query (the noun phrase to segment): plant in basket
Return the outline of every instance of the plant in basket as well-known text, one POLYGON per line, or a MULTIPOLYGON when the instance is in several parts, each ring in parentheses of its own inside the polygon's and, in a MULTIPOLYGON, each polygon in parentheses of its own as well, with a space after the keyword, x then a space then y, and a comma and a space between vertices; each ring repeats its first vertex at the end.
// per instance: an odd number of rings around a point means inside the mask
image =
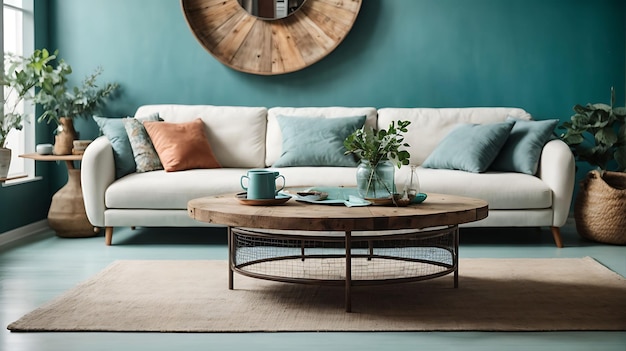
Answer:
POLYGON ((615 91, 611 87, 611 94, 610 105, 600 103, 574 106, 575 113, 568 122, 564 122, 559 128, 566 131, 560 136, 563 141, 569 145, 577 161, 585 162, 596 168, 590 171, 582 182, 575 202, 574 211, 577 230, 580 235, 588 239, 611 244, 626 244, 626 233, 623 229, 626 225, 626 165, 626 107, 615 107, 615 91))
POLYGON ((357 169, 357 184, 359 193, 363 198, 375 200, 380 199, 392 199, 395 192, 395 177, 394 164, 399 168, 403 165, 409 165, 410 152, 401 148, 410 146, 404 140, 404 133, 408 132, 409 121, 398 121, 397 123, 392 121, 387 129, 376 130, 368 126, 358 129, 347 137, 343 142, 346 149, 346 154, 352 154, 361 161, 357 169))

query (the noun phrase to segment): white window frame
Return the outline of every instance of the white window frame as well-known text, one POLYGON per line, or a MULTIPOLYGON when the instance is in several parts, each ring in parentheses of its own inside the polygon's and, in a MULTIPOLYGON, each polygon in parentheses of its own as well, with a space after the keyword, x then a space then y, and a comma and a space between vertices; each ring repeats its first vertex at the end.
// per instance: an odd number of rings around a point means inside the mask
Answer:
MULTIPOLYGON (((35 175, 35 164, 34 160, 21 158, 17 156, 26 153, 31 153, 35 151, 36 136, 35 127, 36 122, 35 115, 35 106, 31 103, 25 103, 23 107, 26 113, 30 118, 23 122, 23 129, 20 131, 12 131, 9 136, 12 152, 11 166, 9 170, 9 176, 26 175, 26 177, 3 183, 2 186, 8 186, 38 179, 35 175)), ((21 25, 17 24, 19 30, 21 30, 21 42, 17 44, 18 48, 16 54, 21 55, 28 55, 34 51, 34 0, 3 0, 3 5, 0 11, 0 28, 2 28, 2 35, 0 38, 0 47, 4 57, 5 47, 4 35, 10 32, 5 33, 4 12, 6 8, 12 11, 21 11, 21 25)))

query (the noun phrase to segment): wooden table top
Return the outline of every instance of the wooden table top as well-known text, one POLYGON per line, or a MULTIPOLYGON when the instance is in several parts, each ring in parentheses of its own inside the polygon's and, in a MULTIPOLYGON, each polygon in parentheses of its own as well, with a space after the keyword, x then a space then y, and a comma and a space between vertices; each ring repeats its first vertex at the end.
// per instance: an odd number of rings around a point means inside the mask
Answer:
POLYGON ((380 206, 347 207, 342 205, 321 205, 302 202, 291 199, 284 204, 275 206, 252 206, 241 204, 236 198, 236 193, 194 199, 188 202, 188 215, 199 221, 234 227, 244 227, 264 229, 323 231, 358 231, 412 229, 461 224, 481 220, 488 216, 488 204, 485 200, 442 194, 430 194, 422 204, 412 204, 408 207, 380 206))
POLYGON ((43 155, 36 153, 29 153, 25 154, 19 155, 19 157, 37 160, 38 161, 81 161, 83 156, 82 154, 58 155, 43 155))

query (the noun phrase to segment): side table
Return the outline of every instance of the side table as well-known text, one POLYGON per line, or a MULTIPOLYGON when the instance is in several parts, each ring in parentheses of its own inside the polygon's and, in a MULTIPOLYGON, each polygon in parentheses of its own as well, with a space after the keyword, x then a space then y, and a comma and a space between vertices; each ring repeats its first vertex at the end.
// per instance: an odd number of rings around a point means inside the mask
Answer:
POLYGON ((42 155, 35 153, 24 154, 18 156, 24 158, 33 159, 37 161, 65 161, 68 172, 68 181, 58 192, 53 195, 48 214, 48 221, 49 225, 56 233, 60 237, 90 237, 96 235, 96 231, 87 218, 85 209, 81 184, 81 176, 80 169, 74 167, 74 161, 82 161, 82 155, 42 155))

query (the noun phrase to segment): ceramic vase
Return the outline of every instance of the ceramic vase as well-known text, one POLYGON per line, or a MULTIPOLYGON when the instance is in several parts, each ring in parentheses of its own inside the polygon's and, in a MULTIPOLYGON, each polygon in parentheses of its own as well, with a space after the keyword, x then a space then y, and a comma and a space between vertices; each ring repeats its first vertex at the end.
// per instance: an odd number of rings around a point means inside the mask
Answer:
POLYGON ((59 122, 59 126, 57 130, 57 134, 55 135, 54 152, 55 155, 67 155, 72 154, 73 142, 77 137, 76 132, 73 125, 73 121, 71 118, 61 117, 59 122))

